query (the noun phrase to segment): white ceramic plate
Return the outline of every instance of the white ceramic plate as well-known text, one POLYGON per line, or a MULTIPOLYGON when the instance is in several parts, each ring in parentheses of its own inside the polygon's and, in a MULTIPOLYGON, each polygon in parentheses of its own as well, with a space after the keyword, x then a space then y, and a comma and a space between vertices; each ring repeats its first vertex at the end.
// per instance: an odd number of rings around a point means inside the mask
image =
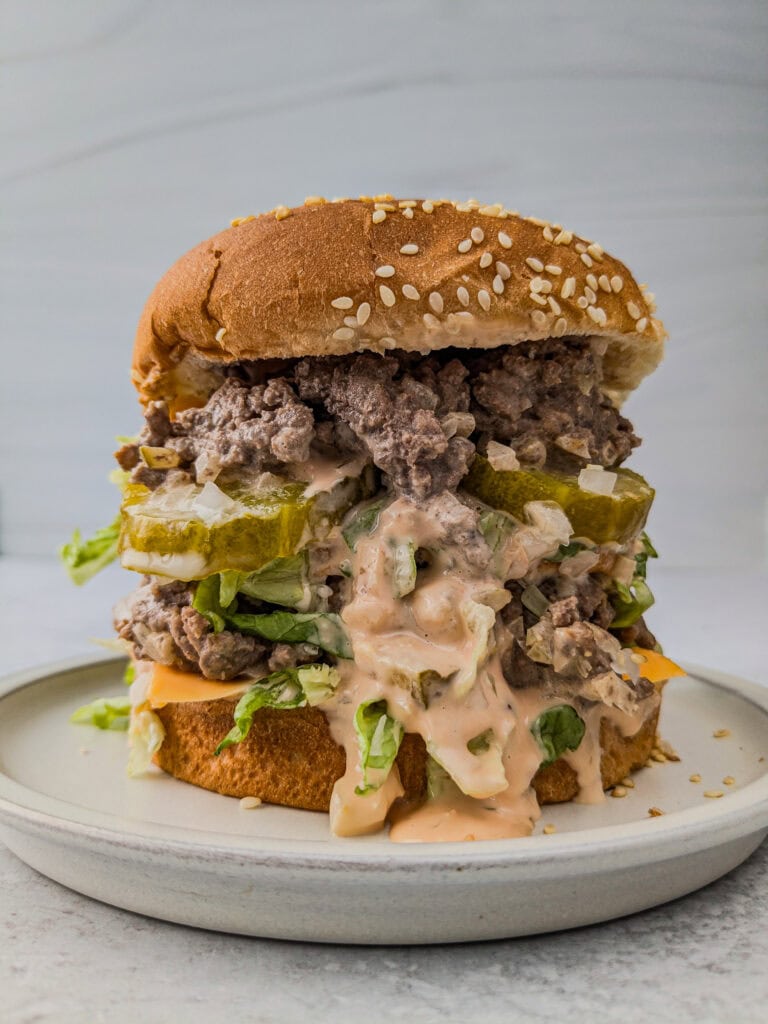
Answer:
POLYGON ((768 831, 768 688, 701 669, 668 685, 661 730, 683 759, 641 771, 627 797, 592 806, 571 804, 545 808, 535 836, 524 839, 456 844, 398 845, 382 837, 339 839, 328 836, 327 816, 267 806, 246 812, 237 801, 197 789, 159 773, 130 781, 125 774, 125 736, 68 724, 70 712, 93 697, 121 694, 122 661, 90 658, 16 675, 0 683, 0 837, 27 864, 70 888, 122 908, 189 925, 258 936, 329 942, 401 944, 493 939, 574 927, 633 913, 691 892, 738 866, 759 844, 768 831), (722 799, 705 799, 705 790, 724 791, 722 799), (547 822, 556 825, 556 834, 540 834, 547 822), (664 816, 648 817, 649 807, 660 807, 664 816), (718 729, 730 729, 729 737, 713 738, 718 729), (702 784, 690 783, 691 773, 701 773, 702 784))

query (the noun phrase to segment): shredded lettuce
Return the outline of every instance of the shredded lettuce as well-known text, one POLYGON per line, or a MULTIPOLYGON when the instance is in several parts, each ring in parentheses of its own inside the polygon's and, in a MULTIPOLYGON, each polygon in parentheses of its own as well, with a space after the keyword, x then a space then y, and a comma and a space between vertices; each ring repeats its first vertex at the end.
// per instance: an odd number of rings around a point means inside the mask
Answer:
POLYGON ((228 625, 225 619, 226 609, 221 602, 221 583, 219 575, 212 575, 200 581, 197 585, 192 603, 193 608, 208 620, 216 633, 221 633, 228 625))
POLYGON ((292 643, 309 643, 338 657, 348 659, 353 657, 351 642, 340 617, 334 613, 293 613, 285 611, 276 611, 271 613, 261 614, 227 613, 225 620, 227 625, 240 632, 261 637, 273 642, 292 643))
POLYGON ((490 635, 496 623, 496 612, 490 607, 469 599, 461 605, 460 610, 467 628, 473 636, 472 652, 465 665, 454 676, 452 686, 457 697, 463 697, 470 691, 476 680, 479 668, 489 655, 490 635))
POLYGON ((79 530, 74 531, 69 542, 62 546, 59 551, 60 558, 67 572, 74 583, 79 586, 87 582, 103 568, 116 559, 118 552, 118 544, 120 528, 120 517, 119 514, 110 525, 99 530, 90 539, 84 540, 79 530))
POLYGON ((76 724, 91 725, 103 730, 126 731, 129 726, 131 705, 128 698, 118 697, 114 698, 99 698, 77 709, 70 717, 70 722, 76 724))
POLYGON ((415 545, 409 541, 392 544, 390 552, 390 561, 394 596, 399 599, 405 597, 415 589, 417 576, 417 568, 415 555, 416 551, 415 545))
POLYGON ((376 700, 363 702, 359 705, 355 714, 354 723, 360 749, 360 761, 364 783, 354 791, 360 796, 378 789, 386 781, 396 757, 404 734, 403 725, 388 715, 386 700, 376 700))
POLYGON ((152 763, 153 756, 161 747, 165 737, 165 729, 159 717, 147 705, 139 709, 135 709, 131 719, 129 734, 130 749, 127 770, 127 774, 132 777, 143 773, 148 770, 152 763))
POLYGON ((132 660, 128 660, 123 675, 123 681, 126 686, 132 685, 136 677, 136 670, 134 662, 132 660))
POLYGON ((254 573, 225 572, 221 574, 220 593, 220 603, 225 608, 232 604, 238 593, 242 593, 247 597, 286 607, 295 608, 307 597, 307 556, 305 551, 294 555, 274 559, 254 573))
POLYGON ((289 668, 276 671, 256 682, 239 700, 234 712, 235 725, 219 744, 214 752, 217 757, 224 749, 242 741, 250 731, 255 713, 261 708, 265 707, 286 709, 318 704, 329 698, 338 684, 340 676, 337 670, 325 664, 311 664, 295 668, 289 668))
POLYGON ((354 551, 359 540, 362 536, 372 534, 377 527, 380 514, 385 504, 385 500, 381 499, 353 512, 342 529, 342 535, 350 550, 354 551))
POLYGON ((566 559, 574 556, 587 549, 586 545, 578 541, 572 541, 567 544, 561 544, 557 551, 554 555, 548 556, 547 560, 553 562, 561 562, 566 559))
POLYGON ((568 750, 576 750, 582 741, 585 730, 585 723, 570 705, 561 705, 548 709, 538 716, 531 727, 531 732, 541 748, 543 755, 541 767, 547 766, 555 761, 568 750))
POLYGON ((655 598, 646 581, 647 565, 648 558, 657 558, 658 554, 645 531, 640 538, 642 549, 635 557, 636 568, 634 577, 629 585, 616 582, 610 599, 615 613, 610 629, 622 628, 633 625, 655 602, 655 598))

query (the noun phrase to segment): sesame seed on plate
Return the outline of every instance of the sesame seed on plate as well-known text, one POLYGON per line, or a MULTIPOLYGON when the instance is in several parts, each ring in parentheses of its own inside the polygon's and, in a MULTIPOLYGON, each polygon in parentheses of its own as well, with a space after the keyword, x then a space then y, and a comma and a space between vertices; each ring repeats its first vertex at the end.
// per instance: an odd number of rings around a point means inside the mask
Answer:
POLYGON ((548 835, 554 834, 556 832, 556 828, 554 824, 547 824, 542 828, 542 833, 548 835))
POLYGON ((623 279, 619 275, 615 275, 611 277, 610 282, 611 288, 614 293, 618 293, 622 290, 623 286, 623 279))
POLYGON ((721 728, 713 732, 713 737, 718 739, 723 738, 729 737, 731 734, 729 729, 725 728, 721 728))
POLYGON ((385 306, 390 307, 395 305, 396 299, 394 292, 386 285, 380 285, 379 290, 381 300, 385 306))
POLYGON ((658 817, 664 815, 664 811, 659 808, 655 806, 648 809, 648 815, 651 817, 658 817))
POLYGON ((505 287, 504 282, 501 276, 497 274, 494 278, 492 284, 492 288, 494 292, 498 295, 503 294, 505 287))
POLYGON ((734 777, 730 775, 726 775, 722 780, 723 784, 727 786, 733 786, 736 781, 734 777))
POLYGON ((352 298, 347 296, 340 296, 331 301, 332 307, 341 310, 352 308, 353 303, 352 298))
POLYGON ((420 298, 420 294, 416 288, 411 284, 406 284, 402 286, 402 292, 404 296, 408 299, 413 300, 417 300, 420 298))
POLYGON ((702 782, 702 776, 698 773, 693 773, 689 778, 689 782, 697 784, 702 782))
POLYGON ((375 275, 381 278, 389 278, 395 275, 395 270, 394 266, 390 265, 384 265, 379 267, 375 271, 375 275))
POLYGON ((635 328, 638 333, 642 333, 646 329, 648 320, 647 322, 647 317, 643 317, 635 323, 635 328))
POLYGON ((457 246, 458 252, 464 254, 470 251, 472 247, 472 242, 471 238, 466 238, 461 241, 457 246))
POLYGON ((459 286, 457 289, 457 297, 460 303, 465 307, 469 305, 469 293, 465 286, 459 286))
POLYGON ((490 310, 491 300, 489 292, 484 289, 480 289, 477 296, 478 302, 482 308, 486 311, 490 310))
POLYGON ((566 299, 570 298, 575 294, 576 278, 572 276, 571 277, 567 277, 563 283, 561 290, 561 298, 566 299))
POLYGON ((710 799, 718 799, 724 796, 723 791, 717 790, 708 790, 703 793, 703 797, 710 799))
POLYGON ((430 306, 434 312, 439 314, 443 312, 444 306, 443 298, 439 292, 434 291, 429 294, 428 301, 430 306))
POLYGON ((629 301, 626 303, 626 307, 632 319, 637 320, 641 317, 641 311, 637 305, 633 301, 629 301))
POLYGON ((627 789, 620 785, 618 785, 613 787, 611 791, 611 796, 614 798, 622 798, 627 796, 627 789))
POLYGON ((547 315, 541 310, 535 309, 530 313, 533 324, 538 328, 541 329, 545 327, 547 323, 547 315))
POLYGON ((413 243, 407 243, 400 248, 400 253, 406 255, 414 255, 419 252, 419 248, 417 244, 413 243))
POLYGON ((261 806, 262 802, 261 798, 253 796, 247 796, 239 800, 239 807, 245 810, 255 809, 261 806))
POLYGON ((506 249, 512 249, 512 242, 510 237, 504 232, 502 231, 498 233, 498 240, 502 247, 506 249))
POLYGON ((483 229, 478 226, 471 228, 470 236, 472 241, 476 244, 480 244, 484 241, 485 235, 483 229))
POLYGON ((525 261, 528 266, 537 273, 541 273, 544 269, 544 265, 541 260, 535 257, 527 257, 525 261))
POLYGON ((502 261, 497 261, 495 267, 496 265, 496 270, 499 275, 504 281, 508 280, 511 276, 511 271, 507 264, 502 261))
POLYGON ((376 224, 380 223, 386 219, 386 211, 380 209, 376 209, 372 215, 372 223, 376 224))
POLYGON ((334 339, 340 341, 348 341, 353 339, 355 333, 353 329, 345 326, 334 331, 333 336, 334 339))
POLYGON ((480 269, 484 269, 488 267, 492 264, 493 260, 492 254, 488 250, 481 255, 479 262, 480 269))
POLYGON ((631 789, 635 789, 635 784, 634 780, 629 777, 625 777, 625 778, 621 780, 621 784, 626 787, 631 789))
POLYGON ((562 274, 562 269, 559 265, 551 264, 547 264, 545 267, 546 272, 552 275, 556 276, 562 274))
POLYGON ((357 322, 359 326, 363 326, 368 321, 371 310, 371 305, 367 302, 362 302, 358 308, 356 316, 357 322))
POLYGON ((590 269, 593 265, 593 261, 591 257, 585 252, 580 255, 581 261, 590 269))

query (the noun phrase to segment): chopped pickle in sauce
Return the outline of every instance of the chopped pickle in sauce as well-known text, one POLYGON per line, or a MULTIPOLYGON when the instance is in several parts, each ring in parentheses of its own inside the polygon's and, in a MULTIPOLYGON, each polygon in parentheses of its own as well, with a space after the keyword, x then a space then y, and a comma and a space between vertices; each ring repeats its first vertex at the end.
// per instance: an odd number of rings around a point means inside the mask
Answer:
POLYGON ((643 529, 655 492, 640 475, 622 467, 616 470, 617 480, 612 494, 600 494, 580 489, 576 475, 557 474, 534 469, 495 471, 486 458, 477 454, 462 486, 469 492, 491 506, 523 519, 526 504, 535 501, 554 501, 561 507, 570 521, 574 537, 587 537, 598 544, 613 541, 624 543, 643 529))

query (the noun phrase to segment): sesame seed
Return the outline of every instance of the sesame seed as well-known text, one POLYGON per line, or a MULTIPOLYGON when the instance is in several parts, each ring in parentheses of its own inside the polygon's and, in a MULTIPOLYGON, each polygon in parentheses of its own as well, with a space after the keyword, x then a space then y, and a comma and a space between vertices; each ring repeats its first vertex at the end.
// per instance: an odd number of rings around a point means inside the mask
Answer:
POLYGON ((542 830, 543 834, 550 835, 556 833, 556 828, 554 824, 546 824, 542 830))
POLYGON ((457 297, 460 303, 465 307, 469 305, 469 293, 467 289, 463 286, 459 286, 457 289, 457 297))
POLYGON ((592 243, 587 247, 587 251, 594 259, 598 261, 602 261, 602 257, 604 253, 603 249, 600 245, 596 243, 592 243))
POLYGON ((434 210, 434 205, 432 201, 427 200, 422 203, 422 210, 426 213, 431 214, 434 210))
POLYGON ((536 293, 540 293, 542 289, 545 282, 542 278, 537 276, 530 281, 529 287, 531 292, 536 293))
POLYGON ((651 817, 656 817, 663 816, 665 812, 656 806, 655 806, 648 809, 648 815, 651 817))
POLYGON ((541 260, 534 257, 528 257, 525 261, 528 266, 537 273, 541 273, 544 269, 544 265, 541 260))
POLYGON ((262 805, 262 801, 259 797, 249 796, 241 799, 239 802, 239 807, 245 810, 256 809, 262 805))
POLYGON ((543 236, 547 242, 554 242, 554 236, 552 231, 549 225, 548 225, 543 228, 543 236))
POLYGON ((713 738, 725 738, 730 736, 731 734, 730 730, 726 728, 722 728, 713 732, 713 738))
POLYGON ((472 207, 471 202, 463 202, 461 203, 455 203, 454 208, 459 212, 472 212, 472 207))
POLYGON ((528 297, 539 305, 543 306, 547 305, 547 300, 540 294, 533 292, 530 292, 528 297))
POLYGON ((414 255, 419 252, 419 248, 417 244, 413 243, 407 243, 400 248, 400 253, 406 255, 414 255))
POLYGON ((547 300, 547 301, 553 313, 558 316, 560 315, 562 311, 560 306, 555 299, 550 295, 547 300))
POLYGON ((689 781, 696 784, 701 783, 702 777, 699 773, 695 773, 689 777, 689 781))
POLYGON ((554 244, 557 245, 570 244, 573 238, 573 234, 569 231, 564 229, 559 232, 559 233, 554 239, 554 244))
POLYGON ((278 206, 275 210, 275 219, 279 221, 288 218, 291 214, 290 209, 284 206, 278 206))
POLYGON ((477 211, 481 215, 493 217, 499 217, 503 209, 502 204, 492 204, 483 206, 477 211))
POLYGON ((550 226, 550 222, 536 217, 530 216, 525 218, 526 221, 540 227, 550 226))
POLYGON ((495 266, 498 274, 504 281, 508 280, 511 276, 511 271, 507 264, 501 261, 497 261, 495 266))
POLYGON ((398 202, 398 205, 401 209, 412 208, 416 207, 417 204, 416 201, 410 200, 402 200, 398 202))
POLYGON ((465 253, 469 252, 472 247, 472 242, 471 238, 466 238, 459 243, 457 247, 459 253, 465 254, 465 253))
POLYGON ((393 204, 386 202, 375 202, 375 210, 380 210, 386 212, 394 212, 396 208, 393 204))
POLYGON ((636 332, 641 333, 645 330, 647 326, 647 322, 648 322, 646 317, 643 317, 635 323, 636 332))
POLYGON ((413 209, 409 207, 402 211, 403 216, 407 219, 413 219, 414 214, 413 209))
POLYGON ((632 301, 628 301, 626 304, 626 307, 632 319, 637 320, 641 317, 641 312, 638 306, 632 301))
POLYGON ((220 327, 216 333, 215 338, 216 342, 221 342, 228 331, 226 327, 220 327))
POLYGON ((397 343, 395 339, 389 336, 384 336, 379 339, 380 344, 385 348, 389 349, 393 349, 397 347, 397 343))
POLYGON ((474 320, 474 315, 472 312, 465 310, 460 310, 455 313, 450 315, 458 319, 465 321, 470 321, 474 320))
POLYGON ((623 798, 627 796, 627 790, 624 786, 616 785, 612 790, 610 795, 614 798, 623 798))
POLYGON ((724 796, 723 791, 717 790, 708 790, 703 793, 703 797, 710 799, 718 799, 724 796))
POLYGON ((429 294, 428 299, 429 304, 433 311, 439 314, 443 312, 444 306, 443 298, 439 292, 434 291, 429 294))
POLYGON ((481 255, 479 262, 480 269, 484 269, 492 264, 493 260, 492 254, 488 250, 481 255))
POLYGON ((304 203, 305 206, 312 206, 323 205, 327 203, 327 201, 324 197, 320 196, 309 196, 305 198, 304 203))
POLYGON ((580 255, 581 260, 587 267, 591 268, 593 265, 593 261, 591 257, 585 252, 580 255))
POLYGON ((545 327, 547 323, 547 315, 542 311, 537 309, 531 312, 531 318, 533 323, 537 328, 541 329, 545 327))
POLYGON ((331 301, 332 307, 341 310, 352 308, 353 303, 352 298, 345 296, 341 296, 331 301))
POLYGON ((344 324, 348 327, 355 329, 357 328, 358 324, 356 317, 351 315, 349 315, 344 317, 344 324))
POLYGON ((622 785, 630 789, 635 789, 635 782, 629 777, 624 778, 620 781, 622 785))
POLYGON ((504 282, 501 276, 497 274, 494 278, 492 284, 492 288, 494 292, 498 295, 503 294, 505 287, 504 282))
POLYGON ((512 245, 512 242, 509 236, 504 232, 498 232, 498 240, 502 247, 506 249, 511 249, 512 245))
POLYGON ((565 335, 567 328, 567 322, 564 317, 560 317, 555 323, 552 330, 553 337, 561 337, 565 335))
POLYGON ((425 313, 423 316, 423 321, 427 327, 432 330, 438 329, 440 325, 439 321, 433 314, 429 313, 425 313))
POLYGON ((733 776, 727 775, 722 780, 723 784, 727 786, 733 786, 736 781, 733 776))
POLYGON ((580 309, 586 309, 589 305, 589 300, 584 296, 582 296, 577 299, 577 304, 580 309))
POLYGON ((404 296, 408 299, 413 300, 417 300, 420 298, 420 294, 414 286, 410 284, 405 284, 402 288, 402 292, 404 296))
POLYGON ((653 749, 651 755, 652 760, 658 763, 666 763, 668 759, 664 753, 657 749, 653 749))
POLYGON ((375 275, 381 278, 389 278, 395 275, 395 268, 391 265, 384 265, 379 267, 375 271, 375 275))
POLYGON ((610 280, 611 288, 614 293, 618 293, 622 290, 623 286, 623 279, 618 275, 614 275, 610 280))
POLYGON ((561 289, 561 298, 567 299, 573 296, 575 292, 576 282, 576 277, 567 277, 564 282, 561 289))
POLYGON ((384 202, 393 200, 393 195, 386 193, 384 194, 375 195, 372 199, 376 202, 384 202))
POLYGON ((489 292, 484 289, 478 291, 477 299, 481 307, 486 311, 490 310, 491 300, 489 292))
POLYGON ((552 275, 559 275, 562 273, 562 269, 559 265, 551 264, 547 264, 545 267, 546 272, 552 275))
POLYGON ((582 242, 577 242, 574 247, 577 253, 584 254, 587 250, 587 245, 582 242))
POLYGON ((476 226, 471 229, 470 236, 472 241, 476 244, 481 244, 485 238, 485 234, 482 228, 476 226))
POLYGON ((601 275, 598 279, 598 284, 601 290, 607 293, 611 293, 611 285, 607 275, 601 275))
POLYGON ((390 307, 394 305, 396 301, 395 293, 386 285, 380 285, 379 290, 381 300, 385 306, 390 307))
POLYGON ((386 212, 380 209, 376 209, 372 215, 372 223, 376 224, 380 223, 386 219, 386 212))
POLYGON ((362 302, 358 308, 356 316, 357 322, 359 326, 363 326, 368 321, 371 310, 371 305, 367 302, 362 302))
POLYGON ((333 339, 340 341, 348 341, 353 339, 355 331, 347 326, 336 329, 333 334, 333 339))
POLYGON ((588 300, 589 304, 594 304, 597 300, 597 296, 595 291, 589 286, 585 286, 584 290, 584 294, 588 300))
POLYGON ((589 286, 593 291, 597 291, 599 287, 597 277, 592 273, 586 274, 586 281, 589 286))

